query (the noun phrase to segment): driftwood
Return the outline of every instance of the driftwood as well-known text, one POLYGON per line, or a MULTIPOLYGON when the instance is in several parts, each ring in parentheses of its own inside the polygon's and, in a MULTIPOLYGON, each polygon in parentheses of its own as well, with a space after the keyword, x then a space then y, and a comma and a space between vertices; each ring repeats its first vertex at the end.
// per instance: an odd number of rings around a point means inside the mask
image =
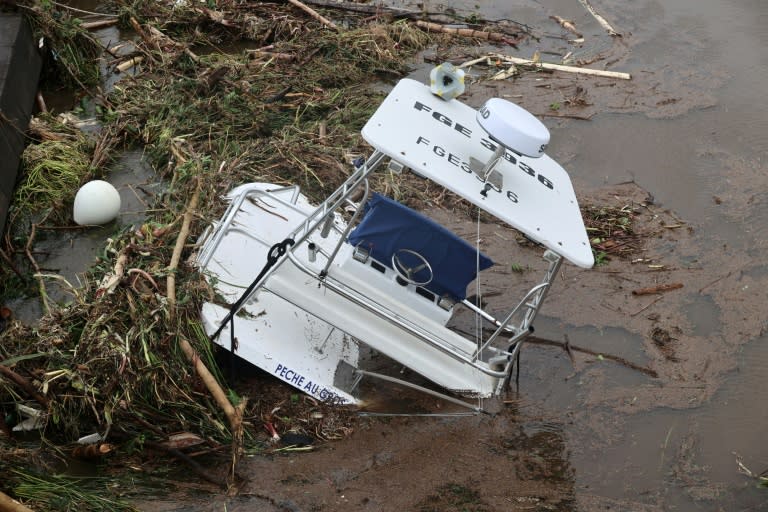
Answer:
POLYGON ((487 40, 497 42, 503 42, 514 46, 519 42, 520 38, 511 38, 506 34, 472 29, 470 28, 459 28, 451 27, 436 23, 418 20, 415 25, 429 32, 439 32, 448 34, 452 34, 464 37, 487 40))
POLYGON ((334 30, 338 31, 338 27, 331 21, 321 15, 316 11, 310 7, 298 0, 288 0, 288 2, 297 7, 301 9, 315 19, 319 21, 324 25, 334 30))
POLYGON ((611 36, 621 37, 621 34, 614 30, 612 26, 599 14, 595 10, 587 0, 578 0, 585 8, 596 20, 611 36))
POLYGON ((575 351, 610 360, 654 378, 658 377, 658 373, 654 370, 646 367, 635 364, 622 357, 609 354, 601 353, 582 347, 571 345, 566 336, 566 342, 561 342, 532 336, 528 336, 525 340, 525 343, 560 347, 567 352, 572 361, 574 360, 572 352, 575 351))
POLYGON ((645 295, 654 294, 667 291, 678 289, 683 287, 683 283, 671 283, 667 284, 662 284, 650 287, 633 290, 632 293, 634 295, 645 295))
POLYGON ((17 501, 0 491, 0 512, 33 512, 33 510, 23 505, 17 501))
POLYGON ((575 67, 548 63, 536 62, 532 60, 498 54, 493 54, 492 57, 511 63, 538 67, 543 69, 561 71, 587 75, 611 78, 615 78, 629 80, 632 76, 628 73, 575 67))

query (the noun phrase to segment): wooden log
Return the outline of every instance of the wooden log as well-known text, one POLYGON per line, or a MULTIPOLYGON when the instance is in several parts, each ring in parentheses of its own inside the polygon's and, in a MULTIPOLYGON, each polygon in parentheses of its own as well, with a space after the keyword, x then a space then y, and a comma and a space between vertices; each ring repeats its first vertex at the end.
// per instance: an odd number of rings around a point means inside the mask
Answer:
POLYGON ((628 73, 600 70, 547 63, 537 62, 531 60, 499 54, 493 54, 493 57, 515 64, 534 66, 539 67, 543 69, 561 71, 580 74, 603 77, 630 80, 632 76, 628 73))
POLYGON ((23 505, 17 501, 13 499, 1 491, 0 492, 0 512, 33 512, 33 510, 23 505))
POLYGON ((678 289, 683 287, 683 283, 669 283, 667 284, 662 284, 650 287, 633 290, 632 294, 637 296, 641 295, 645 295, 654 294, 667 291, 678 289))

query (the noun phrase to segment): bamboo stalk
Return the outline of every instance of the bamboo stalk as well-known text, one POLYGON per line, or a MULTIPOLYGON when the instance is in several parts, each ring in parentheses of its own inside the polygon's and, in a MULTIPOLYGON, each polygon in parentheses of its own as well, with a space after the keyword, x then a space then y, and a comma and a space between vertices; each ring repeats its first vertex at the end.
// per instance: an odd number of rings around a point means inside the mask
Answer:
POLYGON ((539 67, 543 69, 554 70, 601 77, 630 80, 632 76, 628 73, 600 70, 547 63, 535 62, 531 60, 498 54, 494 54, 493 56, 508 62, 516 64, 535 66, 539 67))
POLYGON ((338 27, 331 21, 321 15, 316 11, 302 2, 298 0, 288 0, 291 4, 301 9, 315 19, 319 21, 324 25, 334 30, 338 31, 338 27))
POLYGON ((241 422, 235 409, 228 399, 224 391, 199 357, 197 353, 187 340, 183 338, 179 338, 179 344, 182 350, 193 365, 199 376, 212 395, 217 404, 221 407, 227 417, 234 432, 241 422))

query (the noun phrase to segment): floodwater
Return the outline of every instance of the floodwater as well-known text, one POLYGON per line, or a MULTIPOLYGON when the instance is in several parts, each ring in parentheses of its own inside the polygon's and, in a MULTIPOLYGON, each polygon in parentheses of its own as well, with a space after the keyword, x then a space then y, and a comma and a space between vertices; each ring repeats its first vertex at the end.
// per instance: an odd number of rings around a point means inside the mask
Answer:
MULTIPOLYGON (((631 180, 651 194, 659 206, 672 211, 693 229, 689 247, 680 246, 681 256, 694 252, 702 283, 719 282, 702 293, 688 292, 660 312, 680 319, 688 341, 720 365, 707 378, 718 384, 712 393, 691 394, 688 403, 667 403, 660 391, 657 406, 646 406, 640 412, 613 416, 608 406, 591 409, 565 431, 577 491, 657 506, 664 510, 763 510, 768 508, 768 492, 755 489, 755 482, 739 472, 738 460, 756 474, 768 468, 768 446, 765 442, 768 413, 765 377, 768 364, 768 337, 763 335, 768 317, 765 294, 766 279, 765 248, 768 227, 766 159, 768 152, 768 110, 761 87, 768 79, 767 31, 768 5, 764 1, 706 0, 693 3, 683 0, 619 2, 607 0, 595 6, 624 36, 619 44, 627 46, 611 69, 633 73, 632 96, 617 103, 613 97, 590 122, 568 121, 552 128, 552 151, 566 164, 580 192, 631 180), (586 417, 592 413, 609 421, 599 429, 586 417)), ((578 27, 592 24, 577 2, 539 2, 547 12, 575 20, 578 27)), ((580 343, 604 343, 604 337, 625 337, 620 325, 611 325, 580 343)), ((567 406, 549 391, 540 394, 544 408, 572 412, 575 405, 567 406)), ((553 338, 568 318, 539 322, 539 333, 546 329, 553 338)), ((515 10, 494 5, 492 13, 515 18, 515 10)), ((698 384, 682 371, 681 379, 693 389, 698 384)), ((616 395, 615 400, 632 399, 631 392, 616 395)), ((609 376, 602 381, 608 387, 616 385, 609 376)), ((615 347, 626 343, 618 338, 615 347)))
MULTIPOLYGON (((768 468, 768 444, 765 437, 768 421, 768 336, 764 334, 768 318, 768 265, 764 257, 768 232, 768 113, 763 84, 768 83, 768 4, 763 0, 648 0, 592 2, 623 37, 611 38, 578 1, 570 0, 451 2, 463 14, 479 11, 485 18, 514 20, 535 27, 540 39, 521 46, 517 55, 528 56, 540 49, 544 61, 571 49, 581 58, 601 57, 590 66, 632 73, 631 83, 615 85, 603 80, 559 75, 541 79, 525 77, 514 83, 474 87, 469 102, 495 91, 540 114, 572 93, 574 82, 587 90, 589 106, 563 113, 590 114, 588 122, 563 116, 544 118, 552 133, 551 154, 569 170, 579 196, 590 197, 630 181, 652 196, 660 216, 664 212, 686 226, 655 245, 655 257, 670 268, 658 281, 683 281, 685 288, 656 302, 627 297, 626 289, 647 274, 633 274, 626 283, 599 268, 585 273, 567 267, 537 322, 536 336, 559 340, 566 331, 573 344, 616 355, 659 370, 658 380, 593 358, 578 358, 574 364, 563 351, 533 344, 525 349, 516 409, 527 421, 505 413, 490 422, 477 419, 436 422, 418 419, 388 425, 389 430, 366 429, 324 451, 290 460, 253 460, 244 471, 262 484, 252 485, 253 495, 286 496, 285 509, 299 509, 302 498, 289 492, 316 493, 326 484, 334 500, 318 500, 318 509, 369 510, 413 509, 430 504, 407 499, 413 488, 429 488, 429 480, 445 481, 445 467, 484 471, 468 478, 481 489, 509 486, 507 476, 496 471, 511 463, 517 480, 547 480, 561 486, 561 501, 543 503, 533 491, 498 490, 514 510, 593 510, 598 506, 615 510, 768 510, 768 489, 757 489, 755 480, 739 471, 739 462, 756 474, 768 468), (662 358, 648 339, 652 327, 661 327, 673 334, 676 353, 662 358), (584 47, 572 48, 550 15, 571 19, 585 36, 584 47)), ((266 501, 246 496, 228 502, 228 510, 270 509, 266 501)), ((163 510, 209 510, 208 506, 179 508, 173 503, 163 510)), ((414 8, 414 4, 397 1, 388 4, 414 8)), ((442 7, 427 2, 427 11, 442 7)))

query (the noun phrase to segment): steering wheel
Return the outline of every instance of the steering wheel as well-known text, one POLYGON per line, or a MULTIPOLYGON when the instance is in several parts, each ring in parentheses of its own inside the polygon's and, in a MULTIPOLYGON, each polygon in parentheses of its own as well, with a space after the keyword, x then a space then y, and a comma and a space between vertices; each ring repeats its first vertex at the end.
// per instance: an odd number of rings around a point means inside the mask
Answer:
POLYGON ((423 286, 428 284, 433 280, 434 274, 431 266, 424 256, 413 250, 407 249, 399 249, 392 254, 392 266, 398 276, 408 283, 418 286, 423 286), (428 278, 422 281, 418 281, 414 279, 414 275, 425 269, 428 271, 428 278), (412 259, 418 260, 415 266, 407 266, 403 260, 412 259))

